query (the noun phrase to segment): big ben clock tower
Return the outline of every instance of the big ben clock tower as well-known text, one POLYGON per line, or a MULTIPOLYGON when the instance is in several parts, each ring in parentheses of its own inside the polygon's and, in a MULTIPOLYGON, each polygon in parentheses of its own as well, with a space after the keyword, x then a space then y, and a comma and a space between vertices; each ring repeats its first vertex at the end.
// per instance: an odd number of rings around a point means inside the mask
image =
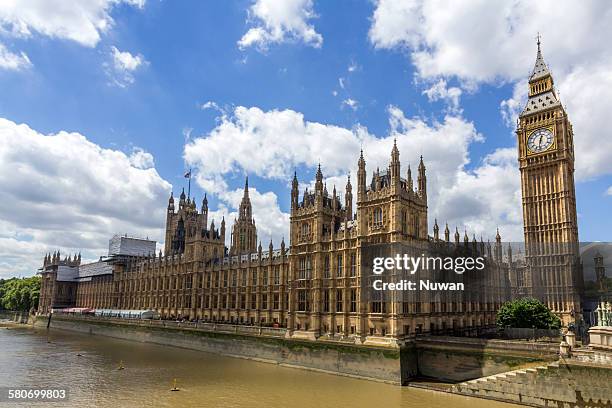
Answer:
POLYGON ((559 315, 565 325, 578 318, 581 310, 580 299, 583 283, 578 248, 578 235, 574 177, 574 150, 572 126, 554 88, 553 78, 542 56, 539 38, 536 62, 529 79, 529 97, 526 105, 518 120, 517 128, 519 163, 521 175, 523 219, 528 273, 527 292, 545 302, 549 308, 559 315))

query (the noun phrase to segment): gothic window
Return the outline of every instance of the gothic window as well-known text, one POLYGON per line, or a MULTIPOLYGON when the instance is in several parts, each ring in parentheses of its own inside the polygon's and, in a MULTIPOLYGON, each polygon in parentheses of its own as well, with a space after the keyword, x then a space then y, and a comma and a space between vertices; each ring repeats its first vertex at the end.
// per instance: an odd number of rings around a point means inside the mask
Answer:
POLYGON ((264 309, 268 309, 268 299, 267 294, 263 294, 261 295, 262 299, 261 301, 262 303, 261 308, 264 309))
POLYGON ((350 260, 350 276, 352 277, 356 276, 357 266, 356 255, 355 253, 351 253, 350 260))
POLYGON ((378 207, 374 209, 373 216, 373 222, 374 226, 381 226, 383 223, 383 211, 381 207, 378 207))
POLYGON ((330 310, 330 294, 328 290, 325 290, 323 293, 323 312, 329 312, 330 310))
POLYGON ((307 257, 302 257, 299 259, 298 278, 299 279, 310 279, 311 277, 311 261, 310 257, 306 256, 307 257))
POLYGON ((343 310, 343 301, 342 290, 337 290, 336 293, 336 312, 341 313, 343 310))
POLYGON ((324 268, 323 272, 324 278, 330 278, 330 255, 328 254, 326 254, 324 258, 324 268))
POLYGON ((273 270, 273 284, 275 285, 279 285, 280 283, 280 268, 279 266, 275 266, 273 270))
POLYGON ((297 310, 300 311, 309 311, 308 292, 307 290, 300 290, 298 291, 298 295, 297 310))
POLYGON ((419 219, 418 215, 415 214, 413 221, 413 226, 414 236, 417 237, 419 236, 419 219))
POLYGON ((351 289, 350 294, 350 312, 355 313, 357 312, 357 290, 355 289, 351 289))
POLYGON ((408 230, 407 221, 407 212, 406 210, 402 210, 401 215, 401 229, 403 234, 407 234, 407 228, 408 230))
POLYGON ((336 268, 337 266, 336 276, 338 277, 342 277, 343 275, 343 256, 342 254, 338 254, 337 257, 337 263, 336 268))

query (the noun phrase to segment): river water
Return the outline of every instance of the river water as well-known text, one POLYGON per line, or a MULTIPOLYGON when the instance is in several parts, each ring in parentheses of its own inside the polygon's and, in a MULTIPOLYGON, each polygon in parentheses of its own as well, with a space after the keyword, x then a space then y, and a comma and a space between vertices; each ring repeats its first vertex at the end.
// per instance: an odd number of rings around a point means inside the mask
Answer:
MULTIPOLYGON (((398 407, 423 408, 437 407, 480 408, 512 407, 509 405, 490 401, 325 374, 182 349, 53 330, 48 333, 42 329, 0 327, 0 387, 43 387, 68 388, 69 401, 55 402, 23 403, 22 406, 93 407, 281 407, 299 408, 312 407, 322 408, 359 407, 382 408, 398 407), (174 378, 180 391, 171 393, 174 378), (117 369, 122 362, 124 370, 117 369)), ((19 404, 0 402, 0 406, 18 406, 19 404)))

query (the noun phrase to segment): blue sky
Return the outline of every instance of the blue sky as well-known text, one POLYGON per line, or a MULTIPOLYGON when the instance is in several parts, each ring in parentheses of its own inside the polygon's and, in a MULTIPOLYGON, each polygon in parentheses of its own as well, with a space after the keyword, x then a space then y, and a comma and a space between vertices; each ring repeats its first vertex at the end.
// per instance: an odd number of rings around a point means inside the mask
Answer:
POLYGON ((387 163, 393 139, 398 137, 403 171, 423 153, 428 168, 430 196, 430 227, 435 219, 489 238, 498 225, 509 239, 521 238, 520 196, 513 120, 523 107, 527 89, 525 82, 536 56, 535 34, 542 31, 543 51, 575 128, 580 240, 609 240, 612 227, 612 138, 598 134, 612 106, 612 52, 592 38, 609 38, 611 6, 605 2, 590 2, 577 12, 567 5, 558 11, 559 27, 541 23, 547 8, 524 2, 500 3, 499 7, 472 4, 439 9, 420 2, 317 2, 294 0, 279 4, 271 0, 220 2, 134 0, 125 2, 103 1, 95 5, 76 2, 69 11, 50 1, 20 7, 0 6, 0 134, 2 164, 0 190, 8 200, 0 209, 0 255, 0 276, 31 271, 46 250, 83 251, 90 259, 100 255, 113 232, 147 235, 160 239, 167 194, 185 187, 184 169, 194 167, 193 193, 199 202, 206 190, 216 220, 235 213, 245 174, 249 174, 261 240, 276 240, 287 233, 290 176, 296 168, 302 185, 311 183, 320 160, 330 189, 334 182, 342 193, 348 172, 355 169, 359 147, 363 146, 370 171, 387 163), (575 34, 570 42, 563 36, 569 26, 575 34))

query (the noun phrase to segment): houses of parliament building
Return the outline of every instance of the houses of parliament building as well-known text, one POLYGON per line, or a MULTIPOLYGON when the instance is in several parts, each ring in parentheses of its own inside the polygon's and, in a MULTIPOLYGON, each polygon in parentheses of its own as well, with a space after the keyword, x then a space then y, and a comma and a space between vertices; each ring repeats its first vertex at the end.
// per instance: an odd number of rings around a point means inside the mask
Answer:
POLYGON ((62 259, 58 253, 46 255, 41 269, 42 283, 39 312, 48 314, 53 308, 72 307, 103 309, 156 310, 163 318, 182 318, 238 324, 271 325, 287 328, 287 336, 315 340, 319 338, 349 341, 358 344, 393 343, 416 334, 477 329, 494 325, 497 310, 506 301, 517 296, 537 296, 563 317, 580 311, 580 284, 576 269, 577 230, 573 176, 573 155, 572 128, 554 90, 550 73, 543 61, 538 42, 538 55, 530 83, 530 97, 517 129, 522 186, 526 249, 524 262, 514 261, 511 246, 504 248, 498 231, 492 244, 445 226, 441 232, 436 219, 431 236, 428 231, 428 204, 426 167, 421 156, 415 182, 409 166, 403 175, 399 151, 394 142, 387 168, 367 176, 364 152, 359 156, 355 185, 349 175, 343 197, 327 190, 320 165, 316 172, 314 190, 299 192, 297 174, 292 180, 289 246, 283 240, 276 249, 271 242, 264 248, 259 240, 246 179, 242 200, 228 240, 225 218, 217 225, 209 220, 206 196, 200 206, 183 192, 177 200, 171 194, 167 205, 164 251, 155 254, 155 242, 114 236, 107 256, 92 264, 81 265, 80 255, 62 259), (378 297, 372 294, 370 283, 372 248, 399 246, 458 256, 483 256, 488 267, 479 275, 455 276, 466 283, 466 291, 423 291, 408 297, 378 297), (543 251, 551 242, 568 244, 555 246, 555 252, 543 251))

